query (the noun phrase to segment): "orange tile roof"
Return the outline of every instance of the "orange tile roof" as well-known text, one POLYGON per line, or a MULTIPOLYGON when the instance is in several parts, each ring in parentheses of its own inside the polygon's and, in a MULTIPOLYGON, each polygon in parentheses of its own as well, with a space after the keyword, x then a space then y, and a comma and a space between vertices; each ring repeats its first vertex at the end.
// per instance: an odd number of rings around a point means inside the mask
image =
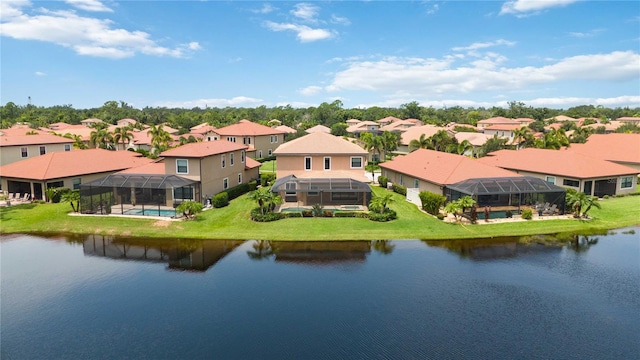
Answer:
POLYGON ((403 156, 399 156, 390 161, 379 164, 381 168, 398 172, 416 178, 442 185, 453 184, 457 182, 473 178, 498 177, 507 177, 520 176, 513 172, 493 166, 487 165, 477 160, 464 156, 431 150, 424 149, 420 149, 403 156))
POLYGON ((494 118, 490 118, 478 121, 478 124, 518 124, 515 120, 503 117, 492 117, 494 118))
POLYGON ((513 131, 519 129, 523 127, 523 125, 519 124, 496 124, 494 125, 488 126, 484 128, 485 132, 487 130, 511 131, 513 131))
POLYGON ((34 180, 46 180, 101 173, 122 170, 152 162, 153 160, 143 157, 137 153, 129 151, 110 151, 102 149, 89 149, 85 150, 76 150, 65 152, 55 152, 23 160, 0 167, 0 172, 3 177, 18 178, 34 180))
POLYGON ((429 124, 421 126, 414 126, 407 129, 401 135, 400 144, 409 145, 412 140, 416 140, 420 138, 420 136, 424 134, 426 139, 434 135, 439 131, 442 130, 446 131, 449 135, 452 135, 452 132, 445 128, 429 124))
POLYGON ((519 123, 530 123, 535 122, 535 120, 531 118, 515 118, 513 120, 519 123))
POLYGON ((280 126, 276 126, 275 129, 282 131, 286 133, 292 134, 297 132, 297 130, 285 125, 278 125, 280 126))
POLYGON ((460 144, 463 140, 467 140, 471 145, 476 146, 481 146, 485 144, 487 140, 492 138, 492 136, 483 133, 467 132, 459 132, 454 135, 460 144))
POLYGON ((49 129, 41 130, 43 129, 33 129, 28 126, 24 125, 24 126, 20 125, 16 126, 15 124, 13 127, 5 129, 0 129, 0 133, 4 136, 24 135, 28 132, 35 132, 39 134, 44 134, 49 132, 49 129))
POLYGON ((165 174, 165 163, 161 160, 159 161, 150 163, 131 168, 118 172, 120 174, 137 174, 158 175, 165 174))
POLYGON ((259 167, 263 164, 251 158, 247 157, 245 157, 245 168, 250 169, 254 168, 259 167))
POLYGON ((315 132, 287 142, 279 146, 273 153, 275 156, 293 156, 300 155, 323 154, 366 155, 369 153, 359 146, 340 137, 321 132, 315 132))
POLYGON ((215 130, 214 132, 222 136, 256 136, 271 135, 284 134, 284 132, 280 130, 252 122, 248 120, 244 119, 235 124, 231 125, 221 128, 215 130))
POLYGON ((304 131, 307 133, 321 132, 330 133, 331 131, 331 129, 323 125, 316 125, 304 131))
POLYGON ((640 134, 613 133, 611 134, 593 134, 589 136, 585 144, 572 144, 566 151, 573 151, 599 159, 620 162, 640 164, 640 134))
POLYGON ((341 170, 321 171, 323 170, 313 171, 298 170, 296 171, 279 172, 278 175, 279 178, 290 175, 293 175, 298 178, 302 178, 309 179, 316 178, 327 179, 348 178, 356 180, 367 183, 371 182, 371 179, 366 176, 364 170, 355 171, 353 170, 341 170))
POLYGON ((640 117, 619 117, 621 118, 617 118, 616 121, 629 122, 640 122, 640 117))
POLYGON ((377 120, 378 123, 389 123, 397 121, 400 121, 401 119, 391 116, 390 116, 377 120))
POLYGON ((181 157, 200 158, 225 153, 240 150, 245 150, 249 148, 245 145, 224 140, 216 140, 218 141, 213 141, 190 143, 162 152, 159 156, 166 157, 181 157))
POLYGON ((558 122, 569 121, 575 122, 577 119, 567 116, 563 115, 560 115, 555 117, 544 119, 548 121, 554 119, 558 122))
POLYGON ((195 127, 192 127, 190 130, 191 133, 198 134, 204 134, 217 129, 213 126, 206 124, 202 125, 202 124, 195 127))
POLYGON ((385 131, 403 131, 409 128, 419 126, 419 123, 414 122, 409 120, 401 120, 393 122, 381 127, 380 130, 385 131))
POLYGON ((30 135, 8 135, 0 136, 0 147, 14 146, 35 145, 58 144, 72 144, 74 141, 70 139, 59 136, 43 133, 38 134, 30 135))
POLYGON ((594 158, 574 151, 527 148, 520 150, 501 150, 488 154, 490 155, 477 160, 485 164, 513 170, 569 177, 582 179, 591 178, 637 174, 638 170, 608 161, 594 158))

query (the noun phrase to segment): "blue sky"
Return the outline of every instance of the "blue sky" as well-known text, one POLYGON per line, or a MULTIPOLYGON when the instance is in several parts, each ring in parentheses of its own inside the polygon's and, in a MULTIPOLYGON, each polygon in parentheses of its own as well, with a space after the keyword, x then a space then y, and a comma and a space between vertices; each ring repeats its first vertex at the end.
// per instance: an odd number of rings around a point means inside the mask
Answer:
POLYGON ((280 106, 307 107, 340 100, 345 108, 378 106, 395 107, 417 100, 422 106, 506 106, 507 101, 520 101, 535 107, 565 108, 585 104, 613 107, 640 106, 640 2, 632 1, 519 0, 515 1, 339 1, 324 2, 252 1, 107 1, 92 0, 40 1, 0 1, 1 81, 0 103, 27 104, 29 96, 34 105, 46 106, 70 104, 77 108, 98 107, 109 100, 124 101, 136 107, 235 107, 280 106))

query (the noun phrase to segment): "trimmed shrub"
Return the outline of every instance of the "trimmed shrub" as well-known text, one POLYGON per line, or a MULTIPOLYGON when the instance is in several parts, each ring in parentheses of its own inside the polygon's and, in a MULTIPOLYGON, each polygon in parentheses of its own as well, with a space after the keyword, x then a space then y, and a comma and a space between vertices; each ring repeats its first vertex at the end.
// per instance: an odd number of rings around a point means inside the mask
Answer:
POLYGON ((437 219, 442 220, 446 219, 445 218, 445 215, 441 213, 439 213, 436 215, 437 219))
POLYGON ((603 199, 609 199, 609 195, 605 195, 604 194, 603 199))
POLYGON ((357 217, 357 212, 347 211, 341 211, 334 213, 334 217, 338 217, 345 218, 349 217, 353 218, 357 217))
POLYGON ((276 156, 274 155, 270 156, 264 157, 263 158, 257 159, 255 160, 261 163, 268 162, 266 161, 276 160, 276 156))
POLYGON ((302 217, 302 213, 300 212, 286 212, 288 213, 284 213, 286 218, 300 218, 302 217))
POLYGON ((522 210, 522 214, 521 214, 523 219, 530 220, 533 218, 533 211, 531 208, 527 208, 522 210))
POLYGON ((262 173, 261 175, 260 173, 261 185, 262 186, 268 186, 274 182, 276 178, 276 174, 274 173, 262 173))
POLYGON ((323 214, 323 217, 332 217, 334 216, 333 212, 329 210, 325 210, 323 214))
POLYGON ((284 218, 286 216, 282 213, 279 213, 269 212, 265 214, 261 214, 260 208, 254 208, 251 212, 251 218, 253 221, 260 222, 269 222, 279 220, 284 218))
POLYGON ((215 208, 221 208, 226 206, 229 205, 229 196, 227 192, 223 192, 216 194, 212 199, 212 206, 215 208))
POLYGON ((393 220, 397 218, 397 215, 395 211, 388 208, 385 212, 381 213, 375 212, 371 212, 368 214, 368 218, 373 221, 380 222, 385 222, 393 220))
POLYGON ((386 188, 388 183, 388 177, 384 176, 379 176, 378 178, 378 182, 380 186, 381 187, 386 188))
POLYGON ((511 210, 506 210, 505 215, 506 218, 512 218, 513 216, 513 214, 511 210))
POLYGON ((392 190, 397 193, 402 195, 406 196, 407 190, 408 189, 404 186, 397 184, 393 184, 392 186, 392 190))
POLYGON ((254 180, 249 181, 248 184, 249 188, 249 192, 257 189, 257 180, 254 179, 254 180))
POLYGON ((313 217, 313 214, 311 210, 303 210, 302 213, 302 217, 313 217))
POLYGON ((437 215, 440 209, 446 201, 446 197, 443 195, 441 195, 427 191, 421 191, 419 194, 419 198, 420 198, 423 210, 432 215, 437 215))

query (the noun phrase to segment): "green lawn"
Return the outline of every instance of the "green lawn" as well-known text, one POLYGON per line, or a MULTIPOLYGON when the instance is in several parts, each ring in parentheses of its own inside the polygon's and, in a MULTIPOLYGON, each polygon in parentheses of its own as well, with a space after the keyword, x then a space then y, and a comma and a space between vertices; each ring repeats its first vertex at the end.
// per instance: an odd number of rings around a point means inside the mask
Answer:
MULTIPOLYGON (((291 218, 268 223, 256 223, 249 219, 250 210, 256 206, 246 195, 232 201, 226 208, 206 210, 195 221, 164 222, 151 219, 134 219, 104 216, 69 216, 70 204, 26 204, 0 209, 0 233, 63 233, 117 235, 134 237, 221 239, 296 240, 370 240, 405 239, 445 240, 562 233, 567 232, 594 232, 640 224, 640 196, 629 196, 601 201, 602 209, 592 209, 589 214, 594 218, 588 221, 578 220, 555 220, 479 225, 462 225, 445 223, 423 213, 414 205, 404 200, 402 196, 394 194, 395 201, 389 205, 398 213, 398 219, 387 223, 378 223, 366 219, 348 218, 291 218)), ((388 191, 378 187, 373 187, 375 193, 388 191)))
POLYGON ((260 170, 261 173, 266 172, 275 172, 277 169, 277 165, 276 160, 272 160, 262 163, 260 170))

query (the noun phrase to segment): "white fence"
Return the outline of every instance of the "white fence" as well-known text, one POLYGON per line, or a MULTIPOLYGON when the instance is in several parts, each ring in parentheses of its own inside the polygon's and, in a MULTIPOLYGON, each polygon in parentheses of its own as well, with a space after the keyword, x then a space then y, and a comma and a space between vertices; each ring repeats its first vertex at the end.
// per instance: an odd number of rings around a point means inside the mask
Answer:
POLYGON ((419 188, 407 188, 406 200, 418 206, 418 209, 422 207, 421 201, 419 197, 419 192, 420 192, 419 188))

